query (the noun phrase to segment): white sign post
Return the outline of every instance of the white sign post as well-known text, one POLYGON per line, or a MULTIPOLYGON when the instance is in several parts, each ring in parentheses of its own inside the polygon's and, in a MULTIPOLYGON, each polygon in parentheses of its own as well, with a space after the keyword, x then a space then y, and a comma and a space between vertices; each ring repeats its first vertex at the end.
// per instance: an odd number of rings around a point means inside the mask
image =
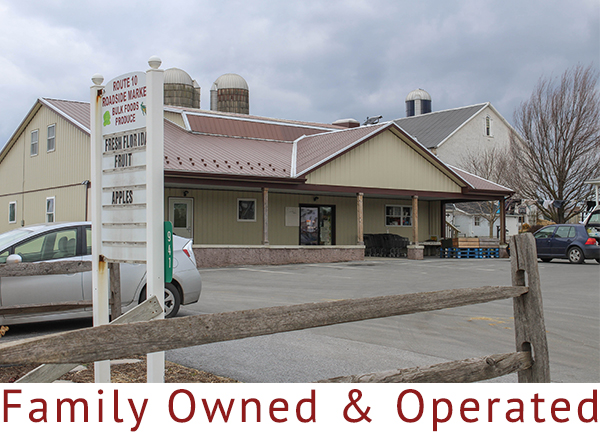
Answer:
MULTIPOLYGON (((164 309, 164 149, 164 71, 159 69, 162 62, 158 57, 152 57, 149 61, 150 68, 146 73, 148 96, 147 130, 148 140, 147 163, 147 286, 147 298, 155 295, 164 309)), ((165 357, 164 351, 147 355, 147 382, 164 383, 165 357)), ((157 319, 165 318, 163 312, 157 319)))
MULTIPOLYGON (((147 263, 146 294, 149 299, 154 294, 164 308, 164 251, 163 247, 164 211, 164 128, 163 101, 164 71, 158 69, 161 60, 153 56, 149 61, 151 68, 147 73, 135 72, 122 75, 101 86, 103 78, 97 75, 92 79, 95 84, 91 89, 92 147, 92 232, 94 325, 108 324, 108 263, 147 263)), ((164 352, 148 354, 148 382, 164 382, 164 352)), ((96 366, 96 382, 110 382, 110 362, 98 362, 96 366)))

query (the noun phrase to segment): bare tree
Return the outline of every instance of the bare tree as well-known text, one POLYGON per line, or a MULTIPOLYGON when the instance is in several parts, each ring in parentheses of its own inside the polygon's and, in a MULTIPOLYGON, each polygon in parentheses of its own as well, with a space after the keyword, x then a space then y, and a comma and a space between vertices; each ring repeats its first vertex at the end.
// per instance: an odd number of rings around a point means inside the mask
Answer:
MULTIPOLYGON (((459 166, 463 169, 485 179, 504 186, 511 188, 511 172, 514 166, 511 163, 511 156, 508 147, 496 146, 479 149, 469 149, 461 156, 459 166)), ((494 224, 499 216, 499 201, 483 201, 474 203, 468 208, 475 216, 479 216, 487 221, 489 226, 489 236, 494 237, 494 224)))
POLYGON ((555 200, 553 205, 540 205, 540 209, 546 218, 558 223, 566 222, 578 213, 575 206, 589 195, 590 186, 583 183, 600 175, 600 96, 597 86, 599 73, 592 66, 584 67, 580 65, 568 70, 558 79, 541 78, 529 99, 521 103, 514 115, 514 124, 523 141, 514 134, 509 149, 519 171, 513 177, 515 187, 524 198, 543 200, 555 200))

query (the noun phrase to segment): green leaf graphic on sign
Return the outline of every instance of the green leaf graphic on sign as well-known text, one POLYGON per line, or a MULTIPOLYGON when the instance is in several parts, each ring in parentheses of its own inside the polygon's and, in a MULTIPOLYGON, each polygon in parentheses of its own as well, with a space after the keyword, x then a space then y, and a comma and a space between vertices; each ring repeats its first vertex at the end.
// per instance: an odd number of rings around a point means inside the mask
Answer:
POLYGON ((110 116, 110 112, 108 111, 106 111, 103 115, 104 122, 103 125, 106 126, 111 124, 110 116))

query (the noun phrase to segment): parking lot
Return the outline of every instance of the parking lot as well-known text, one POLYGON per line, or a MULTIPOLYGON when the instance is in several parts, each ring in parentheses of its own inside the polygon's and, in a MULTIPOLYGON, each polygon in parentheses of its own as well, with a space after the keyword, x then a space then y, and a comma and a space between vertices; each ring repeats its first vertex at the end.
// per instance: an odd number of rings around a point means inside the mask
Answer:
MULTIPOLYGON (((379 319, 176 350, 167 353, 167 359, 189 366, 248 382, 309 382, 336 376, 381 371, 397 368, 427 365, 445 361, 513 351, 515 346, 511 299, 479 305, 384 319, 379 319)), ((491 285, 510 285, 510 262, 506 259, 474 259, 470 260, 427 258, 422 261, 375 258, 353 263, 237 267, 201 270, 204 286, 200 303, 182 308, 180 316, 311 302, 491 285)), ((597 263, 588 261, 582 265, 573 265, 565 261, 556 260, 550 263, 539 263, 553 382, 600 382, 600 268, 597 263)), ((516 375, 510 375, 496 381, 516 382, 516 375)))
MULTIPOLYGON (((247 382, 310 382, 342 375, 359 374, 434 364, 440 362, 514 351, 514 336, 512 300, 504 300, 484 304, 432 312, 365 321, 201 346, 167 352, 167 359, 184 365, 247 382)), ((369 258, 362 262, 273 266, 250 266, 200 270, 203 280, 203 290, 199 303, 182 307, 179 316, 213 313, 301 303, 493 285, 510 285, 510 261, 506 259, 448 259, 430 258, 420 261, 401 259, 369 258)), ((600 382, 600 266, 592 260, 578 266, 559 259, 548 263, 539 262, 551 367, 552 382, 600 382)), ((90 326, 90 320, 39 323, 12 326, 4 340, 12 340, 90 326)), ((492 381, 517 382, 516 374, 492 381)))

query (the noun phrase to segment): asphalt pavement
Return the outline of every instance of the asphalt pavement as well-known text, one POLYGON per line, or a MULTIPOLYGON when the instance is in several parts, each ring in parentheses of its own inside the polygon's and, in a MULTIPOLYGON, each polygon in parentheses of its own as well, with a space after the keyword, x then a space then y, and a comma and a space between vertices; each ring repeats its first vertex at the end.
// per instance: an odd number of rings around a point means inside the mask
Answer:
MULTIPOLYGON (((360 374, 410 367, 431 365, 440 362, 514 351, 514 330, 511 299, 477 305, 432 312, 365 321, 167 351, 167 359, 184 365, 247 382, 310 382, 343 375, 360 374)), ((199 303, 181 308, 180 316, 303 303, 493 285, 510 285, 510 261, 506 259, 450 259, 428 258, 418 261, 404 259, 368 258, 362 262, 273 266, 256 266, 202 269, 203 290, 199 303)), ((550 263, 539 263, 551 367, 552 382, 600 382, 600 264, 588 261, 581 265, 555 260, 550 263)), ((516 375, 512 374, 493 381, 516 382, 516 375)))

